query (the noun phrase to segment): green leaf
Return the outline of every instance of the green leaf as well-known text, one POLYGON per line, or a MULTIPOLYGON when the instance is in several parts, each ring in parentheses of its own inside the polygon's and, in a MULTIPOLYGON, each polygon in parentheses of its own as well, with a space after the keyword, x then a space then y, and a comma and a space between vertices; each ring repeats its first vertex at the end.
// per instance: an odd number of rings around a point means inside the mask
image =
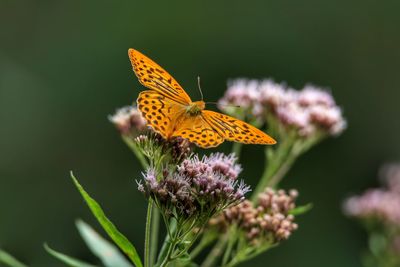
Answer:
POLYGON ((125 236, 121 233, 118 230, 112 222, 107 218, 99 204, 92 198, 90 196, 83 188, 78 181, 74 176, 71 171, 71 177, 77 188, 83 197, 93 214, 106 232, 109 236, 118 246, 131 260, 135 265, 137 267, 143 267, 142 262, 135 248, 125 236))
POLYGON ((297 207, 289 211, 289 215, 290 214, 297 216, 295 215, 301 215, 307 212, 313 208, 313 204, 312 203, 308 203, 308 204, 300 206, 297 207))
POLYGON ((187 252, 185 252, 185 253, 180 256, 179 256, 178 260, 183 262, 187 262, 191 260, 191 257, 189 253, 187 252))
POLYGON ((11 255, 8 253, 0 249, 0 263, 3 263, 7 265, 7 266, 14 267, 27 267, 26 265, 20 262, 11 255))
POLYGON ((93 265, 86 263, 82 261, 69 256, 56 251, 52 249, 46 244, 44 244, 44 247, 47 252, 53 256, 67 265, 73 267, 95 267, 97 266, 93 265))
POLYGON ((381 233, 378 232, 374 232, 370 234, 369 239, 369 248, 373 255, 378 258, 382 256, 387 248, 387 244, 388 242, 386 237, 381 233))
POLYGON ((86 223, 81 220, 76 221, 76 225, 82 237, 87 245, 94 255, 98 257, 106 267, 133 267, 114 245, 109 242, 103 238, 92 228, 86 223))

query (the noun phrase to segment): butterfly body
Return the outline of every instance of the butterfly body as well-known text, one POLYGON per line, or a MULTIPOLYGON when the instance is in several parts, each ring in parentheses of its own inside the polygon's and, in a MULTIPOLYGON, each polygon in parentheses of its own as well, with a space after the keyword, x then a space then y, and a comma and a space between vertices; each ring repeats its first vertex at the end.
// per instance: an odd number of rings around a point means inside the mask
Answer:
POLYGON ((203 109, 204 111, 205 107, 205 102, 203 101, 196 101, 189 104, 186 109, 187 114, 191 116, 196 116, 201 115, 203 109))
POLYGON ((198 146, 205 148, 213 147, 217 146, 226 140, 239 142, 249 144, 275 144, 276 142, 273 138, 256 128, 245 122, 223 114, 205 109, 205 102, 201 100, 193 102, 184 90, 175 79, 156 63, 138 51, 133 49, 129 49, 128 53, 135 73, 141 83, 150 89, 140 93, 137 100, 138 108, 146 120, 147 124, 167 139, 178 137, 182 137, 187 139, 198 146))

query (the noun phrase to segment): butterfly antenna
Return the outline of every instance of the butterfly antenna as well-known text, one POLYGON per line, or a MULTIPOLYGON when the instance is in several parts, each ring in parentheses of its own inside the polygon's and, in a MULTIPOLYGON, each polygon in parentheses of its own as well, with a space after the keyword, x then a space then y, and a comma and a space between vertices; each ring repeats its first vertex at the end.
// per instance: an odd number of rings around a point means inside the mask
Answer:
POLYGON ((217 102, 204 102, 207 104, 212 104, 224 107, 232 107, 239 108, 242 106, 238 105, 225 104, 221 104, 217 102))
POLYGON ((200 76, 197 77, 198 81, 198 87, 201 95, 201 99, 203 102, 203 95, 202 90, 200 84, 200 76))
MULTIPOLYGON (((222 104, 222 105, 216 102, 205 102, 205 104, 211 104, 223 106, 230 107, 240 108, 240 106, 238 105, 222 104)), ((200 83, 200 76, 196 77, 198 78, 198 87, 201 95, 201 99, 203 102, 203 95, 200 83)))

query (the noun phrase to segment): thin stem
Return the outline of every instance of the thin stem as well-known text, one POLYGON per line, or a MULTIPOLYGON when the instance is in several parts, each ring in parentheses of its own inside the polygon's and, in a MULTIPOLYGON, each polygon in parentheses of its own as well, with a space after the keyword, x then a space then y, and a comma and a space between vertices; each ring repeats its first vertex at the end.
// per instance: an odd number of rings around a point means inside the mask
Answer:
POLYGON ((158 257, 156 266, 160 266, 161 262, 163 262, 165 258, 167 258, 168 252, 169 254, 170 247, 172 243, 176 237, 177 227, 177 223, 175 220, 171 220, 169 224, 168 222, 169 222, 164 213, 161 213, 162 216, 167 229, 168 233, 166 236, 159 254, 158 257))
POLYGON ((151 265, 151 254, 150 250, 151 250, 150 244, 151 240, 150 241, 151 235, 151 220, 153 212, 153 201, 150 197, 149 199, 147 213, 146 220, 145 235, 144 254, 144 267, 150 267, 151 265))
POLYGON ((179 234, 180 234, 180 226, 178 222, 175 230, 174 235, 171 239, 171 241, 168 240, 164 245, 167 245, 168 247, 164 257, 160 259, 161 263, 160 263, 159 267, 164 267, 168 265, 172 259, 171 257, 177 243, 179 234))
MULTIPOLYGON (((144 255, 145 253, 144 260, 144 266, 147 267, 153 266, 154 261, 156 256, 158 239, 159 219, 159 215, 158 211, 154 208, 153 201, 150 197, 149 199, 147 213, 146 218, 145 239, 144 250, 145 248, 144 255), (151 220, 154 215, 154 221, 151 220)), ((145 157, 141 152, 135 143, 127 136, 122 136, 124 142, 125 142, 135 155, 144 169, 147 169, 149 166, 149 164, 145 157)))
POLYGON ((139 150, 135 143, 128 137, 127 136, 123 136, 122 138, 123 140, 133 152, 141 164, 144 169, 146 169, 149 167, 149 163, 148 162, 144 156, 139 150))
MULTIPOLYGON (((269 184, 272 177, 278 172, 281 167, 287 160, 293 148, 294 144, 294 138, 288 137, 287 141, 282 143, 276 150, 270 150, 273 148, 265 148, 265 167, 264 172, 257 186, 252 195, 251 200, 255 201, 257 197, 269 184)), ((285 170, 287 171, 281 173, 281 176, 285 175, 289 169, 285 170)))
POLYGON ((168 251, 172 236, 168 234, 167 234, 164 241, 157 260, 158 262, 162 261, 163 258, 167 255, 167 251, 168 251))
POLYGON ((221 266, 223 267, 233 267, 240 263, 242 260, 239 259, 235 257, 235 258, 231 260, 228 264, 224 265, 221 266))
POLYGON ((171 259, 170 258, 175 246, 176 242, 175 239, 174 241, 170 243, 168 248, 167 253, 165 257, 161 263, 159 267, 162 267, 167 266, 171 259))
POLYGON ((276 187, 282 179, 287 172, 288 172, 295 161, 297 157, 298 156, 294 154, 296 153, 291 153, 287 158, 281 165, 273 176, 271 176, 271 177, 266 184, 266 187, 276 187))
POLYGON ((191 259, 193 259, 197 257, 200 252, 210 244, 210 242, 207 242, 201 241, 192 251, 190 254, 191 259))
POLYGON ((159 226, 160 220, 160 213, 158 209, 154 207, 153 208, 152 220, 151 225, 151 233, 150 248, 151 246, 150 253, 150 266, 153 266, 156 259, 158 247, 159 226))
MULTIPOLYGON (((203 227, 200 228, 194 236, 191 241, 190 244, 185 247, 185 249, 184 249, 179 253, 173 257, 171 258, 175 259, 178 258, 182 255, 188 252, 188 251, 196 241, 198 237, 199 237, 203 230, 204 226, 203 224, 203 227)), ((182 239, 184 240, 185 238, 185 234, 182 239)))
MULTIPOLYGON (((274 158, 274 156, 269 156, 271 155, 268 153, 272 153, 267 149, 269 149, 268 147, 265 151, 265 166, 264 171, 258 184, 253 192, 251 197, 251 201, 255 201, 260 193, 263 191, 267 184, 269 179, 273 174, 279 166, 279 165, 274 158), (266 165, 269 164, 268 166, 266 165)), ((277 154, 273 153, 273 155, 277 154)))
POLYGON ((247 261, 272 248, 277 246, 279 244, 268 244, 261 247, 259 247, 250 251, 244 251, 241 253, 239 252, 228 264, 224 265, 221 266, 223 267, 233 267, 237 265, 242 262, 247 261))
POLYGON ((243 145, 240 143, 233 143, 232 148, 232 152, 235 153, 236 156, 239 160, 241 152, 243 145))
POLYGON ((233 248, 236 241, 236 236, 235 234, 236 230, 236 226, 235 228, 234 226, 229 229, 229 235, 230 237, 228 242, 227 247, 223 256, 222 266, 223 265, 225 265, 228 261, 233 248))
POLYGON ((196 258, 201 251, 209 245, 216 239, 216 235, 210 234, 209 234, 206 232, 203 236, 199 243, 197 245, 191 252, 190 254, 191 258, 192 259, 196 258), (209 237, 210 236, 212 237, 209 237))
POLYGON ((209 267, 213 266, 215 261, 219 258, 222 253, 227 241, 229 238, 229 236, 227 232, 222 238, 220 238, 202 264, 201 267, 209 267))

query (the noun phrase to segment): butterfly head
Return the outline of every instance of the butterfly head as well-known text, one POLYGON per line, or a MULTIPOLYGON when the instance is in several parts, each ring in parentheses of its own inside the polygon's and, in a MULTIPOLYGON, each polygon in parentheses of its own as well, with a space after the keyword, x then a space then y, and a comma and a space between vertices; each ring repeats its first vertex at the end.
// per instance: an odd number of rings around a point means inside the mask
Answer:
POLYGON ((200 115, 202 111, 205 107, 205 102, 203 101, 196 101, 194 102, 193 102, 187 106, 186 111, 189 115, 194 116, 200 115))

